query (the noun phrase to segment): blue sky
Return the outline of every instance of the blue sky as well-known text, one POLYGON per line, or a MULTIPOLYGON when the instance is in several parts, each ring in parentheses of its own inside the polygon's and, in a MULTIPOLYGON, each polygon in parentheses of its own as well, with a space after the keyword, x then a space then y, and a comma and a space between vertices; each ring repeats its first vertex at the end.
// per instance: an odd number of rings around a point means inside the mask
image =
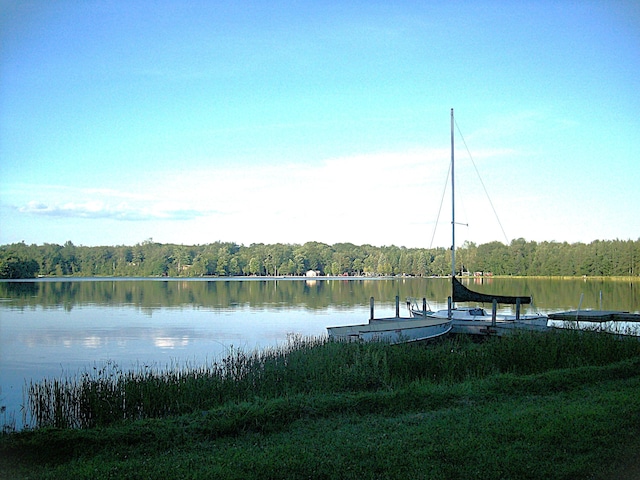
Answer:
POLYGON ((459 135, 456 142, 457 218, 469 226, 457 228, 457 243, 513 240, 587 242, 597 239, 640 239, 640 4, 633 1, 366 1, 228 2, 206 1, 61 1, 0 2, 0 245, 14 242, 95 245, 135 244, 150 239, 165 243, 201 244, 222 240, 245 244, 314 241, 415 247, 450 246, 450 193, 445 190, 450 153, 449 118, 451 107, 474 163, 459 135), (476 174, 477 169, 499 218, 498 224, 476 174))

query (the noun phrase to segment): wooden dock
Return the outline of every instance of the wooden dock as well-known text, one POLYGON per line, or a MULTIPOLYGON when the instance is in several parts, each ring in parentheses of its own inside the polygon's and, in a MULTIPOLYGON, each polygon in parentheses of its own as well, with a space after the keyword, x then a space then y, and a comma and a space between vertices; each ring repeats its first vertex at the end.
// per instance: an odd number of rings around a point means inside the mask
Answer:
POLYGON ((525 330, 530 331, 540 331, 542 332, 551 330, 551 326, 543 325, 528 324, 524 322, 500 322, 464 320, 453 320, 451 333, 457 334, 478 335, 485 335, 502 336, 512 334, 516 332, 525 330))
POLYGON ((578 311, 572 311, 553 313, 548 315, 550 320, 575 322, 578 321, 602 323, 607 322, 640 322, 640 314, 634 313, 615 311, 591 310, 582 310, 578 311))
MULTIPOLYGON (((544 325, 540 325, 524 320, 502 321, 497 321, 495 317, 495 310, 496 306, 494 305, 492 311, 492 315, 484 318, 480 317, 474 320, 464 320, 452 319, 450 332, 454 334, 481 335, 485 335, 499 336, 508 335, 520 330, 550 331, 552 327, 548 326, 548 320, 544 325)), ((391 320, 400 321, 415 320, 415 317, 409 318, 400 317, 400 305, 399 296, 395 296, 395 317, 381 319, 375 318, 374 305, 374 297, 370 297, 370 314, 369 323, 374 324, 378 322, 387 322, 391 320)), ((423 299, 423 310, 426 311, 426 299, 423 299)), ((436 318, 427 316, 421 318, 436 318)))
MULTIPOLYGON (((612 322, 615 324, 640 323, 640 314, 620 311, 586 310, 578 310, 553 313, 547 315, 547 324, 539 325, 525 321, 495 321, 495 311, 492 311, 492 316, 485 319, 465 320, 452 319, 450 332, 454 334, 482 335, 501 336, 524 330, 549 331, 561 326, 552 322, 589 322, 603 324, 612 322)), ((375 317, 374 308, 374 298, 370 297, 370 313, 369 324, 383 324, 391 321, 402 322, 407 328, 415 318, 406 318, 400 317, 400 307, 399 296, 395 297, 395 317, 381 319, 375 317)), ((373 332, 379 327, 366 329, 373 332)))

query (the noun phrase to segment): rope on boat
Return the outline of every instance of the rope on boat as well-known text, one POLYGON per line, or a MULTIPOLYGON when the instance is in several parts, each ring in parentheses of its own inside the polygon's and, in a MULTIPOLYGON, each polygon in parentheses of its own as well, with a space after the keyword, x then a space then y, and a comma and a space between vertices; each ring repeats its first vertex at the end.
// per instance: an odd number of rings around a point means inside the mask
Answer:
POLYGON ((510 242, 507 236, 491 199, 477 167, 469 149, 457 123, 454 117, 454 123, 467 152, 481 184, 498 223, 503 234, 507 245, 510 243, 510 242))

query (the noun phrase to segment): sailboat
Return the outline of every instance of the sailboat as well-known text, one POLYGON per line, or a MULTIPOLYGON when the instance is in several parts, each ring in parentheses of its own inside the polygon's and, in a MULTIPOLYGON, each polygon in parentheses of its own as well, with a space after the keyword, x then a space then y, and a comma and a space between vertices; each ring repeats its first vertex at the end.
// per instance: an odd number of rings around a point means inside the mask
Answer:
POLYGON ((468 333, 493 333, 500 329, 524 328, 535 329, 546 329, 548 319, 546 315, 538 314, 520 315, 520 305, 532 304, 532 298, 524 296, 507 296, 487 294, 472 291, 466 287, 456 278, 455 255, 455 187, 454 164, 454 111, 452 107, 451 112, 451 170, 452 212, 451 283, 451 295, 448 299, 447 309, 434 311, 426 309, 426 302, 421 310, 409 302, 409 310, 412 317, 423 318, 446 318, 452 321, 452 330, 468 333), (492 312, 488 313, 483 307, 457 307, 455 302, 492 303, 492 312), (497 304, 505 304, 516 305, 516 315, 497 314, 497 304))

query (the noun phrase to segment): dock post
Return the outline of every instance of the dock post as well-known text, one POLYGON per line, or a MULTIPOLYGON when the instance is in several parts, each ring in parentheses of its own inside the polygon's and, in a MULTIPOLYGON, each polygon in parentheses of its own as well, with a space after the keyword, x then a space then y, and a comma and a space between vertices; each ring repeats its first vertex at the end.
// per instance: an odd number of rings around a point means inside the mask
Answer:
POLYGON ((517 298, 516 301, 516 321, 519 321, 520 319, 520 313, 521 303, 520 298, 517 298))
POLYGON ((584 293, 581 293, 580 299, 577 311, 576 312, 576 326, 578 329, 579 325, 579 316, 583 300, 584 296, 584 293))
POLYGON ((447 301, 448 303, 448 319, 452 319, 452 313, 453 315, 452 308, 452 298, 453 297, 449 296, 447 301))
POLYGON ((603 306, 602 308, 603 299, 602 290, 600 290, 599 295, 599 310, 602 311, 603 306))
POLYGON ((374 296, 370 297, 370 320, 373 320, 374 318, 374 296))
POLYGON ((400 298, 397 294, 395 297, 395 317, 398 318, 400 317, 400 298))
POLYGON ((426 309, 427 302, 426 304, 426 299, 427 298, 423 297, 422 302, 422 308, 423 314, 427 315, 426 314, 427 308, 426 309))
POLYGON ((492 304, 492 318, 491 323, 492 321, 492 327, 495 327, 496 325, 497 307, 497 303, 496 299, 493 299, 492 304))

